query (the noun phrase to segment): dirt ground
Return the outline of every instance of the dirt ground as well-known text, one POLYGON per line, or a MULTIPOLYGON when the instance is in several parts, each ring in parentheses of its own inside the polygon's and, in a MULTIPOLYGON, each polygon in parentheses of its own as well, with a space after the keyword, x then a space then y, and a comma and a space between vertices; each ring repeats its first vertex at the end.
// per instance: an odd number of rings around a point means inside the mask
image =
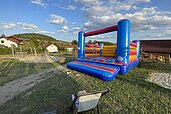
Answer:
POLYGON ((48 56, 35 56, 37 57, 33 56, 29 56, 25 57, 20 57, 16 59, 20 59, 18 60, 23 61, 27 63, 45 63, 54 62, 55 60, 48 56))

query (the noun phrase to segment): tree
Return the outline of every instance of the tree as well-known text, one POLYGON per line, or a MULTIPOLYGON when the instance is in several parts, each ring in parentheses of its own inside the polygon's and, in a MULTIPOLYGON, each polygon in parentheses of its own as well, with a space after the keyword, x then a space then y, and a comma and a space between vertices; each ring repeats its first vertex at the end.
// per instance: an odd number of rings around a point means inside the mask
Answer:
POLYGON ((92 42, 94 44, 99 42, 95 40, 92 42))
POLYGON ((99 42, 95 40, 94 40, 90 40, 89 39, 88 44, 94 44, 99 42))
POLYGON ((92 40, 90 40, 89 39, 88 44, 92 44, 92 40))
POLYGON ((3 33, 0 37, 0 38, 4 38, 5 36, 3 33))
POLYGON ((73 45, 77 45, 78 44, 77 40, 72 40, 71 44, 73 45))

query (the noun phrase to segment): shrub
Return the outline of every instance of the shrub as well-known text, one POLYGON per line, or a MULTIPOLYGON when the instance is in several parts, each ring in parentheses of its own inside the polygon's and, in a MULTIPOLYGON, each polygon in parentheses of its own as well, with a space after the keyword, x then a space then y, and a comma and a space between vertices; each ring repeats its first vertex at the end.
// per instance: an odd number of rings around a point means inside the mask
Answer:
POLYGON ((4 47, 6 48, 0 48, 0 55, 4 55, 11 54, 12 53, 11 48, 10 48, 4 47))

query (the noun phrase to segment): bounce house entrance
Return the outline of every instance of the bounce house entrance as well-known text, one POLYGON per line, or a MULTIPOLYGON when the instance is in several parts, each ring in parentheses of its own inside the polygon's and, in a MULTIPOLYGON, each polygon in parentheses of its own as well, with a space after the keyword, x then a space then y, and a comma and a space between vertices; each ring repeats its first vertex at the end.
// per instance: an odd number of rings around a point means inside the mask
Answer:
POLYGON ((88 61, 89 61, 102 63, 106 63, 111 64, 115 62, 115 58, 111 57, 88 57, 83 60, 88 61))
POLYGON ((113 64, 115 61, 115 53, 116 47, 115 45, 111 46, 103 46, 102 44, 98 45, 90 44, 86 44, 85 47, 85 59, 83 60, 87 61, 91 61, 95 62, 104 63, 113 64))

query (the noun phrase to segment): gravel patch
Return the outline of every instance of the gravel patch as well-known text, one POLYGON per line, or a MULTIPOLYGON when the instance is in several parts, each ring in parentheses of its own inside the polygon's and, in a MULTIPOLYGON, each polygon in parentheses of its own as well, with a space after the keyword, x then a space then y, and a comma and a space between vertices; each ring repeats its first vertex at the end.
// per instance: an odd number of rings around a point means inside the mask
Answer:
POLYGON ((152 73, 150 79, 149 77, 149 81, 157 84, 165 88, 171 89, 171 74, 169 73, 152 73))

